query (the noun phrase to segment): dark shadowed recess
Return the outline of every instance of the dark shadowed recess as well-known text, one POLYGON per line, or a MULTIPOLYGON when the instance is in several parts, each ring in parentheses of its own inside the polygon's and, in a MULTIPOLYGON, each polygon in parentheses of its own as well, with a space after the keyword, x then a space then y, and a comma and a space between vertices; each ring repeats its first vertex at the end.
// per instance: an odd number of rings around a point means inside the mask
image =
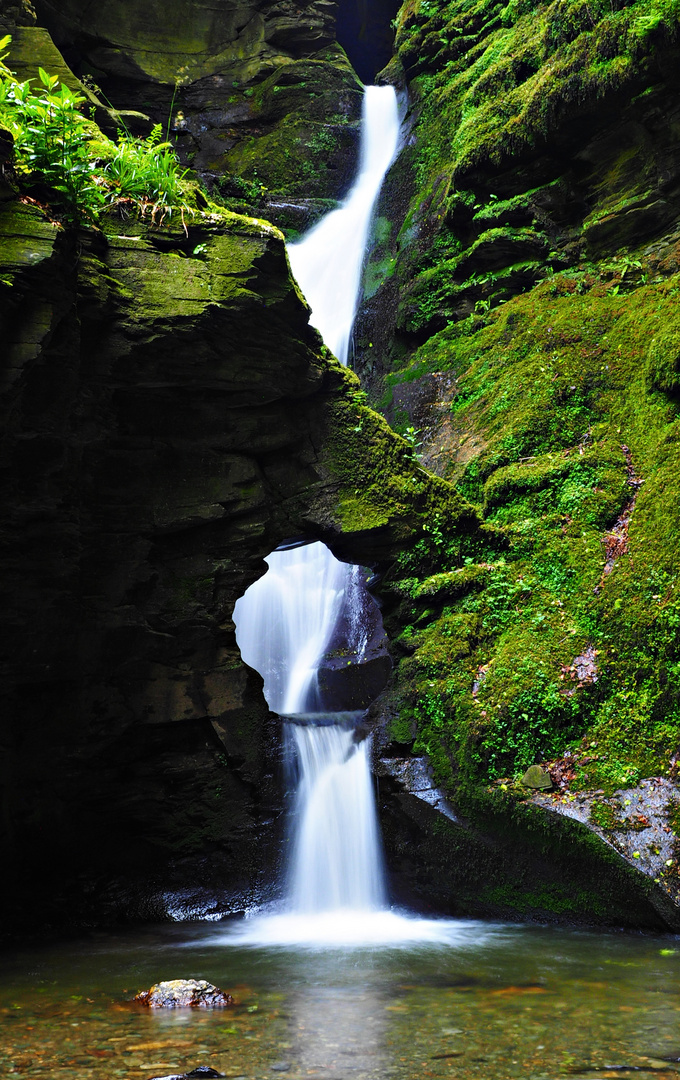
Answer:
POLYGON ((391 25, 400 6, 400 0, 340 0, 338 8, 337 23, 337 40, 345 50, 354 68, 362 81, 366 84, 373 83, 378 72, 384 68, 391 58, 394 38, 394 32, 391 25))

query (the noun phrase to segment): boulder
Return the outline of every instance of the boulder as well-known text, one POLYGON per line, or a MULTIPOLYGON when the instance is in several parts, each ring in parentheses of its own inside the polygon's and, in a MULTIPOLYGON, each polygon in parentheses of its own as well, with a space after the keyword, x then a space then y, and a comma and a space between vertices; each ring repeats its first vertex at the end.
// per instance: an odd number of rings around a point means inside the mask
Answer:
MULTIPOLYGON (((232 995, 223 991, 206 981, 190 979, 186 980, 179 979, 160 982, 146 991, 139 992, 135 997, 135 1001, 150 1008, 222 1008, 235 1004, 232 995)), ((197 1076, 215 1076, 220 1075, 212 1070, 207 1073, 195 1071, 186 1075, 197 1076)))
POLYGON ((522 778, 522 784, 527 787, 539 790, 549 790, 552 786, 552 782, 549 771, 538 765, 532 765, 527 769, 522 778))

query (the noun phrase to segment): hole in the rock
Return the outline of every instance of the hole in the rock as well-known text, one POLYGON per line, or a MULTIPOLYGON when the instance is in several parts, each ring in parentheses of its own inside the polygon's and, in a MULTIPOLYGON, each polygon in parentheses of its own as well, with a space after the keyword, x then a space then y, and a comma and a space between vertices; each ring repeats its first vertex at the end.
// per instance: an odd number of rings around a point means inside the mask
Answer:
POLYGON ((360 79, 366 84, 373 83, 376 75, 391 59, 394 36, 392 25, 400 6, 400 0, 340 0, 338 8, 337 23, 337 40, 345 50, 360 79))
POLYGON ((335 713, 366 709, 385 687, 391 668, 380 611, 366 584, 373 576, 369 569, 338 561, 322 542, 305 543, 303 537, 295 537, 267 556, 268 571, 238 599, 234 612, 237 642, 244 662, 263 675, 265 696, 271 710, 281 715, 335 713))

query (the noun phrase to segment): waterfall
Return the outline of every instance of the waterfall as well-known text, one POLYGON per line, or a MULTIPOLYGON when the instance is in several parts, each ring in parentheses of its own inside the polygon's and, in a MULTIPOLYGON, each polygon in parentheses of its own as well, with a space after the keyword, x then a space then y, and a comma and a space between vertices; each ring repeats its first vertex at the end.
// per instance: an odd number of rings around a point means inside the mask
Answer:
POLYGON ((343 364, 347 363, 349 341, 356 311, 363 262, 373 210, 385 175, 396 154, 399 132, 399 124, 396 94, 392 87, 367 86, 364 93, 359 170, 350 192, 340 207, 327 215, 297 244, 290 245, 288 250, 291 268, 312 310, 311 322, 320 331, 327 346, 343 364))
POLYGON ((251 586, 235 606, 234 619, 237 626, 237 639, 243 660, 263 675, 265 697, 271 709, 280 715, 318 712, 321 704, 318 695, 317 675, 319 662, 327 647, 341 611, 350 567, 336 560, 322 543, 315 543, 284 551, 274 551, 266 559, 269 571, 251 586))
MULTIPOLYGON (((356 725, 343 716, 323 715, 317 673, 343 609, 356 640, 351 645, 361 656, 367 641, 359 620, 361 579, 359 568, 338 561, 322 543, 315 543, 268 555, 268 572, 250 587, 235 606, 234 617, 242 659, 263 675, 265 697, 271 709, 286 718, 286 744, 292 748, 297 772, 295 827, 289 873, 288 909, 297 916, 333 916, 337 934, 337 916, 379 912, 385 908, 382 855, 370 766, 370 740, 357 741, 356 725)), ((367 87, 364 95, 359 170, 347 199, 288 251, 292 270, 311 307, 311 322, 344 365, 358 299, 363 260, 374 206, 385 174, 396 152, 399 126, 395 91, 390 87, 367 87)))
POLYGON ((302 914, 345 909, 376 910, 385 905, 381 844, 375 810, 369 755, 369 739, 356 745, 354 729, 338 724, 295 724, 290 724, 300 769, 300 783, 298 789, 299 817, 291 863, 290 896, 292 909, 302 914))

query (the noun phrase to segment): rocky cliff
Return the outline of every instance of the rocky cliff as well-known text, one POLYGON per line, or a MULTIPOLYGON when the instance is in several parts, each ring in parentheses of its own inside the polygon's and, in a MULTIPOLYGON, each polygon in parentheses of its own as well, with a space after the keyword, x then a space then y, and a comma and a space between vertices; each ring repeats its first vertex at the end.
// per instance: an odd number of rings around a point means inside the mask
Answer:
POLYGON ((240 662, 231 621, 233 602, 263 569, 262 556, 291 535, 321 537, 340 556, 377 567, 396 674, 374 710, 388 857, 400 896, 444 911, 677 927, 676 750, 680 743, 677 692, 677 343, 675 306, 678 248, 677 11, 642 1, 622 6, 408 3, 399 12, 395 58, 383 74, 409 93, 405 148, 389 179, 374 232, 357 343, 364 384, 407 441, 366 405, 356 379, 325 353, 287 268, 282 236, 256 210, 295 233, 344 191, 353 168, 360 87, 336 36, 331 7, 312 3, 303 18, 284 5, 175 5, 158 36, 153 7, 118 1, 97 12, 36 0, 39 26, 29 4, 2 4, 3 25, 15 34, 10 61, 25 79, 39 62, 87 90, 102 126, 163 124, 216 198, 182 227, 111 214, 96 228, 70 229, 4 179, 1 206, 0 313, 3 335, 5 635, 2 828, 5 863, 17 884, 9 914, 80 920, 227 912, 264 896, 275 875, 280 808, 276 733, 256 676, 240 662), (554 794, 518 782, 533 763, 554 794))
MULTIPOLYGON (((597 907, 562 869, 551 835, 568 818, 636 866, 675 904, 678 894, 676 765, 680 740, 677 568, 677 308, 680 199, 680 128, 678 124, 678 7, 672 4, 428 3, 401 6, 394 59, 383 75, 409 89, 408 142, 387 183, 374 236, 357 339, 357 367, 391 420, 417 444, 423 464, 453 481, 507 542, 501 557, 483 545, 463 561, 444 529, 432 526, 426 543, 403 559, 403 573, 389 585, 398 660, 392 692, 382 711, 389 754, 427 754, 436 779, 466 820, 481 821, 497 852, 523 829, 522 851, 541 849, 547 859, 543 871, 518 871, 515 881, 498 882, 491 859, 466 904, 488 911, 500 898, 518 913, 558 917, 597 907), (553 793, 532 798, 519 779, 536 763, 553 793)), ((449 846, 460 841, 442 824, 448 836, 438 856, 456 878, 449 846)), ((403 837, 394 841, 395 858, 408 850, 403 837)))
POLYGON ((6 901, 13 916, 35 917, 30 882, 42 882, 36 902, 51 918, 103 918, 195 910, 201 885, 218 892, 222 911, 243 907, 275 880, 280 804, 277 733, 261 696, 261 680, 240 661, 231 616, 234 601, 265 568, 261 558, 282 540, 302 534, 326 539, 339 553, 365 563, 388 564, 434 506, 465 533, 478 527, 477 516, 447 484, 422 472, 408 447, 362 400, 356 378, 326 353, 289 271, 282 235, 272 225, 216 208, 173 225, 144 222, 124 206, 104 217, 98 227, 63 227, 50 211, 5 182, 0 210, 2 253, 0 312, 3 341, 3 622, 3 859, 18 888, 6 901))

